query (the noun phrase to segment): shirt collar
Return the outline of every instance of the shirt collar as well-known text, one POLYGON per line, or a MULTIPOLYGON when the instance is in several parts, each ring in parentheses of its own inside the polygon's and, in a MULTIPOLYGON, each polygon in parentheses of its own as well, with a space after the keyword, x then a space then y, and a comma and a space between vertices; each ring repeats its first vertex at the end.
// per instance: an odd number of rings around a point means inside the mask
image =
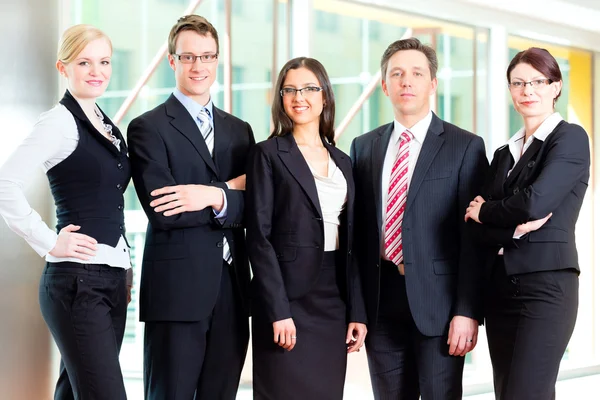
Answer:
MULTIPOLYGON (((543 141, 553 132, 556 127, 563 119, 559 112, 555 112, 547 117, 533 134, 532 136, 539 140, 543 141)), ((510 145, 521 140, 525 137, 525 129, 526 128, 522 127, 510 138, 507 144, 510 145)))
POLYGON ((174 88, 173 94, 182 104, 186 109, 195 121, 198 115, 203 108, 207 108, 211 122, 214 116, 213 109, 212 97, 207 104, 203 106, 184 94, 177 88, 174 88))
POLYGON ((393 129, 391 140, 396 144, 399 140, 401 135, 404 131, 409 130, 413 134, 413 138, 420 144, 422 145, 432 120, 433 113, 432 113, 431 109, 423 119, 419 121, 410 129, 405 127, 399 122, 395 118, 394 123, 394 131, 393 129))

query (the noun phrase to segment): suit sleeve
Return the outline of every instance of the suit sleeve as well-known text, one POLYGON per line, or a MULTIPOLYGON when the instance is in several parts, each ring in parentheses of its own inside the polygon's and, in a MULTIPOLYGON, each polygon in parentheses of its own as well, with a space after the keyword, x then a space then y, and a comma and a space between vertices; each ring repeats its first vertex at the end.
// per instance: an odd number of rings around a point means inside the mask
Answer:
MULTIPOLYGON (((214 185, 219 187, 224 190, 227 201, 227 216, 221 221, 219 221, 219 225, 224 229, 235 228, 239 228, 244 226, 245 212, 245 191, 229 189, 224 182, 220 182, 214 185)), ((246 121, 245 125, 246 129, 245 134, 247 134, 249 138, 249 150, 254 147, 255 139, 250 125, 246 121)), ((244 167, 247 168, 247 163, 244 163, 244 167)))
POLYGON ((459 206, 458 215, 460 227, 460 253, 456 302, 454 306, 454 314, 471 318, 483 322, 483 311, 481 306, 482 284, 482 276, 484 268, 484 256, 478 245, 473 241, 469 232, 469 225, 463 222, 465 211, 468 204, 476 196, 483 186, 488 164, 483 140, 479 137, 474 137, 469 144, 464 156, 459 175, 459 206))
MULTIPOLYGON (((350 272, 349 287, 350 306, 348 312, 349 322, 367 323, 367 316, 364 299, 359 264, 359 258, 357 253, 359 246, 356 245, 361 242, 357 235, 360 230, 358 225, 359 219, 358 213, 362 208, 361 195, 355 190, 356 194, 353 221, 354 219, 354 226, 350 227, 350 234, 353 239, 351 252, 349 274, 350 272)), ((352 163, 353 171, 356 157, 355 140, 353 139, 351 147, 350 158, 352 163)))
POLYGON ((162 213, 156 213, 150 205, 153 198, 150 193, 154 190, 167 186, 173 186, 178 185, 171 173, 169 165, 169 155, 166 147, 156 127, 144 118, 136 118, 130 124, 127 131, 129 151, 132 171, 132 177, 137 194, 143 208, 152 226, 157 229, 166 230, 191 227, 211 224, 217 226, 221 225, 215 220, 212 208, 208 207, 200 211, 186 212, 171 216, 166 216, 162 213))
POLYGON ((291 318, 291 312, 288 298, 283 278, 275 250, 271 242, 271 235, 274 200, 274 183, 271 164, 268 156, 260 146, 255 146, 250 158, 247 170, 246 185, 247 204, 246 211, 246 223, 247 229, 246 233, 248 254, 252 269, 260 306, 265 307, 267 318, 272 322, 291 318))
POLYGON ((506 228, 514 227, 522 223, 543 218, 555 210, 577 183, 588 173, 590 165, 589 140, 587 133, 580 126, 570 124, 570 128, 556 134, 549 146, 539 175, 535 181, 515 194, 500 200, 485 202, 481 208, 479 218, 482 223, 506 228))

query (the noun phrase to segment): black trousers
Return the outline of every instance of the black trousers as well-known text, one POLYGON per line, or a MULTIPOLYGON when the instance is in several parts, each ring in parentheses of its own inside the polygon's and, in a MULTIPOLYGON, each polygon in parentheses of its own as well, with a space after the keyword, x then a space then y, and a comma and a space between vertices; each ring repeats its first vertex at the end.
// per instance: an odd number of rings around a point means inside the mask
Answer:
POLYGON ((555 385, 561 359, 566 349, 574 328, 578 309, 578 290, 579 286, 577 270, 571 269, 547 271, 507 276, 505 272, 503 257, 499 255, 495 261, 490 290, 487 291, 486 308, 486 329, 494 376, 494 386, 497 400, 549 400, 555 398, 555 385))
POLYGON ((249 341, 249 320, 236 287, 232 267, 224 262, 220 291, 213 312, 204 320, 192 322, 146 322, 144 340, 144 380, 145 400, 235 400, 249 341))
POLYGON ((417 328, 412 317, 407 298, 405 277, 399 274, 396 266, 390 262, 382 260, 381 271, 380 305, 377 325, 369 324, 366 345, 369 367, 375 400, 418 400, 420 395, 422 400, 457 400, 462 398, 462 379, 464 364, 464 357, 450 356, 447 341, 447 335, 432 337, 422 335, 417 328))
POLYGON ((42 314, 59 349, 62 358, 60 375, 55 392, 55 400, 119 400, 126 399, 125 388, 119 362, 119 354, 125 329, 127 305, 126 284, 126 273, 124 269, 102 265, 61 262, 59 263, 47 263, 40 282, 39 299, 42 314))

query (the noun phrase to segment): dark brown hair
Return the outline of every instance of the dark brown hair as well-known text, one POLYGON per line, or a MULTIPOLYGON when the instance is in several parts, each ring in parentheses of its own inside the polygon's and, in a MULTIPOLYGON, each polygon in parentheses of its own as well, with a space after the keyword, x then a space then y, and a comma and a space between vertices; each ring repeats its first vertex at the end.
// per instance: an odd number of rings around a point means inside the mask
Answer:
POLYGON ((382 55, 380 66, 381 67, 382 79, 385 80, 388 63, 391 57, 399 51, 408 50, 416 50, 422 52, 426 57, 428 61, 431 77, 431 79, 437 78, 436 77, 438 66, 438 59, 435 50, 430 46, 422 44, 418 39, 413 37, 413 38, 404 39, 396 41, 389 45, 382 55))
POLYGON ((335 145, 334 134, 335 110, 335 101, 332 86, 327 73, 323 65, 315 59, 306 57, 299 57, 288 61, 282 68, 278 76, 277 82, 274 89, 272 108, 272 115, 274 127, 270 137, 283 136, 293 131, 293 122, 285 112, 283 105, 283 100, 280 93, 288 71, 301 68, 305 68, 314 73, 322 89, 324 105, 323 110, 320 116, 319 127, 319 133, 321 137, 326 139, 330 144, 335 145))
MULTIPOLYGON (((506 75, 508 83, 512 82, 510 76, 513 70, 517 65, 522 63, 529 64, 552 82, 557 82, 562 81, 562 75, 558 64, 556 60, 546 49, 536 47, 532 47, 516 54, 511 61, 507 69, 506 75)), ((554 100, 555 104, 563 89, 560 90, 554 100)))
POLYGON ((212 24, 205 18, 201 16, 192 14, 184 16, 178 19, 177 23, 173 26, 169 34, 168 41, 168 50, 169 54, 176 54, 176 44, 179 34, 184 31, 193 31, 203 36, 211 36, 215 39, 217 47, 217 54, 219 54, 219 44, 218 33, 212 24))

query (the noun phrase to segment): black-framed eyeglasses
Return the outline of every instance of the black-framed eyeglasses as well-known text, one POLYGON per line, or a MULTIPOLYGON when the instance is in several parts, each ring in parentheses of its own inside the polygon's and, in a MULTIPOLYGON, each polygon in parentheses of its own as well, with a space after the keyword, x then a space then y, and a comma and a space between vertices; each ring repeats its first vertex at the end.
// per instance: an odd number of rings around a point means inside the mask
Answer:
POLYGON ((297 92, 298 92, 304 97, 313 95, 323 90, 323 88, 322 87, 312 86, 308 86, 308 87, 297 89, 288 87, 280 90, 280 95, 283 97, 291 97, 289 98, 295 97, 297 92))
POLYGON ((550 79, 536 79, 538 80, 527 81, 529 82, 521 81, 515 81, 508 83, 508 87, 515 90, 524 89, 527 85, 531 85, 532 88, 537 89, 541 88, 554 82, 550 79))
POLYGON ((195 63, 196 59, 200 59, 201 63, 210 63, 215 62, 218 58, 218 53, 211 53, 209 54, 196 55, 190 54, 173 54, 174 57, 177 57, 180 62, 184 64, 191 64, 195 63))

